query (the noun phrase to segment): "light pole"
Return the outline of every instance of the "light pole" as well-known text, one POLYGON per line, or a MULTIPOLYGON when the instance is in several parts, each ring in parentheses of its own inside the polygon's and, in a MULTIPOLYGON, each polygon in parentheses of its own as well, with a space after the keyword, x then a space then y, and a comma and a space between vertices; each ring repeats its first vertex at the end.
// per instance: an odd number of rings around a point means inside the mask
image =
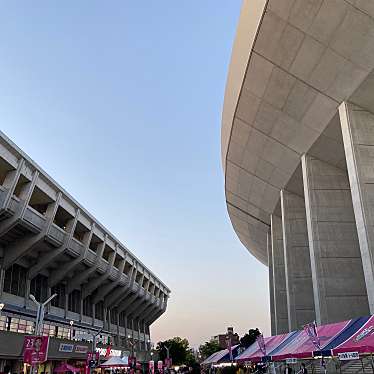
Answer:
POLYGON ((73 340, 73 327, 74 321, 71 320, 69 323, 70 325, 70 340, 73 340))
MULTIPOLYGON (((2 311, 5 305, 4 303, 0 303, 0 318, 2 315, 2 311)), ((6 321, 5 319, 4 328, 6 327, 6 321)))
POLYGON ((148 345, 146 350, 150 350, 149 351, 151 358, 150 358, 152 361, 153 351, 153 345, 150 339, 148 339, 147 342, 148 345))
MULTIPOLYGON (((96 356, 96 339, 98 335, 102 332, 103 328, 102 328, 95 334, 96 333, 92 333, 92 359, 95 360, 96 356)), ((90 373, 92 373, 93 367, 92 369, 91 364, 89 368, 90 373)), ((100 356, 99 359, 100 361, 100 356)))
POLYGON ((133 338, 129 335, 128 336, 128 341, 131 346, 131 356, 134 357, 134 342, 131 340, 129 340, 133 338))
POLYGON ((103 331, 103 328, 101 328, 95 335, 93 332, 92 337, 93 337, 92 344, 92 352, 96 353, 96 339, 99 334, 103 331))
POLYGON ((45 308, 47 304, 51 302, 51 300, 57 296, 57 294, 54 294, 50 297, 43 303, 37 301, 34 295, 30 294, 30 299, 36 304, 37 308, 37 312, 35 328, 35 335, 39 336, 42 335, 43 329, 43 324, 45 312, 45 308))
MULTIPOLYGON (((40 337, 43 333, 43 324, 45 312, 45 308, 48 303, 52 301, 51 300, 57 296, 57 294, 54 294, 50 297, 43 303, 37 301, 34 295, 30 294, 29 296, 32 301, 36 304, 37 308, 37 312, 35 326, 35 335, 40 337)), ((37 367, 36 364, 33 368, 32 372, 37 372, 37 367)))

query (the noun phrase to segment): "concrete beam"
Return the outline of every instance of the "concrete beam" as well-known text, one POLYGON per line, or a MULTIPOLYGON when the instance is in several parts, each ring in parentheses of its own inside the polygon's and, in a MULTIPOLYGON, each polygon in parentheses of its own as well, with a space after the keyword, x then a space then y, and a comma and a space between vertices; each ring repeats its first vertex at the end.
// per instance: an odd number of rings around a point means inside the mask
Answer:
POLYGON ((116 250, 110 254, 110 255, 107 267, 105 273, 93 280, 83 286, 82 295, 83 300, 85 298, 98 288, 100 284, 108 278, 111 270, 114 264, 116 254, 116 250))
POLYGON ((111 300, 107 298, 104 299, 104 305, 111 308, 118 307, 125 299, 129 297, 136 292, 134 289, 126 288, 123 291, 123 288, 120 288, 121 294, 121 295, 114 300, 111 300))
MULTIPOLYGON (((138 293, 136 293, 127 298, 121 303, 119 304, 118 309, 119 313, 120 313, 126 310, 132 303, 137 302, 135 301, 139 299, 139 297, 138 293)), ((128 315, 127 312, 126 315, 128 315)))
POLYGON ((157 311, 161 308, 156 304, 154 304, 154 306, 153 304, 145 314, 144 312, 143 319, 143 320, 149 322, 150 317, 157 311))
MULTIPOLYGON (((48 267, 57 257, 63 253, 68 246, 72 237, 78 218, 79 214, 79 210, 77 210, 75 217, 70 220, 67 225, 67 234, 65 237, 64 243, 58 248, 47 252, 45 255, 41 256, 36 264, 30 269, 29 274, 30 277, 37 274, 44 268, 48 267)), ((55 214, 57 211, 57 207, 55 207, 55 214)))
POLYGON ((136 318, 134 314, 135 311, 142 306, 144 302, 144 298, 141 296, 139 297, 129 305, 126 307, 121 307, 120 305, 121 311, 126 311, 126 315, 131 316, 131 318, 135 319, 136 318))
MULTIPOLYGON (((144 300, 142 304, 137 308, 133 311, 129 311, 129 313, 128 314, 133 316, 135 318, 140 318, 150 307, 151 306, 154 304, 150 303, 150 302, 149 298, 148 300, 144 300)), ((141 318, 142 320, 143 318, 143 317, 141 318)))
POLYGON ((283 238, 282 223, 281 218, 275 215, 271 215, 271 229, 272 253, 274 292, 274 303, 275 319, 276 333, 279 334, 284 333, 289 331, 287 303, 287 295, 285 273, 284 255, 283 238))
POLYGON ((119 272, 118 276, 116 280, 108 284, 104 285, 99 288, 97 293, 93 300, 94 305, 100 301, 104 301, 105 296, 106 296, 116 287, 117 287, 121 279, 125 265, 126 261, 126 259, 125 259, 121 261, 119 268, 119 272))
POLYGON ((374 146, 374 115, 370 112, 352 104, 348 103, 342 103, 339 108, 339 112, 342 134, 353 204, 353 207, 357 229, 363 267, 369 303, 370 313, 374 315, 374 217, 373 213, 374 209, 373 203, 374 199, 374 146))
POLYGON ((109 307, 118 306, 121 301, 125 298, 123 297, 127 297, 130 292, 133 292, 133 287, 138 270, 138 264, 136 264, 132 266, 131 271, 129 275, 129 282, 128 287, 120 287, 112 291, 109 295, 105 297, 104 302, 104 304, 108 306, 109 307))
POLYGON ((104 240, 98 247, 98 248, 94 265, 93 265, 84 271, 81 272, 77 274, 69 281, 66 289, 67 293, 68 294, 69 294, 75 289, 79 288, 96 270, 102 257, 106 243, 106 240, 107 236, 105 236, 104 240))
POLYGON ((283 239, 285 262, 285 269, 288 313, 289 331, 297 330, 302 326, 310 322, 315 320, 315 316, 312 279, 310 258, 304 198, 288 192, 284 190, 280 190, 282 217, 283 239))
POLYGON ((347 172, 330 165, 320 160, 304 155, 302 159, 302 165, 307 225, 311 262, 316 320, 318 324, 330 323, 349 319, 369 314, 369 309, 360 251, 347 172))
POLYGON ((145 307, 144 310, 142 310, 138 317, 142 320, 144 321, 146 316, 147 316, 155 309, 156 305, 156 303, 154 302, 150 302, 152 303, 148 303, 145 307), (141 315, 141 319, 140 317, 141 315))
POLYGON ((3 183, 3 187, 7 190, 7 194, 4 200, 3 206, 2 206, 1 210, 7 210, 9 206, 10 202, 15 190, 18 181, 24 166, 25 162, 26 161, 22 158, 21 158, 18 163, 16 169, 8 172, 3 183))
POLYGON ((160 309, 155 313, 149 317, 149 323, 150 325, 155 321, 163 314, 164 314, 166 310, 166 306, 160 309))
POLYGON ((66 276, 68 274, 72 271, 83 261, 86 256, 93 233, 94 227, 95 229, 95 224, 93 223, 90 231, 86 233, 83 239, 83 243, 84 248, 83 252, 76 258, 72 260, 52 273, 49 278, 49 283, 50 287, 53 287, 63 280, 66 276))
POLYGON ((46 223, 43 230, 39 234, 31 236, 26 236, 15 242, 6 247, 3 262, 3 267, 6 269, 13 265, 16 261, 28 253, 34 248, 42 241, 43 241, 48 230, 53 221, 55 213, 57 209, 58 199, 49 205, 46 212, 46 223))
POLYGON ((17 224, 17 222, 23 218, 27 207, 29 203, 40 173, 36 170, 33 174, 32 180, 23 187, 20 193, 20 199, 19 203, 20 205, 18 210, 11 218, 4 220, 0 223, 0 237, 4 235, 12 228, 17 224))

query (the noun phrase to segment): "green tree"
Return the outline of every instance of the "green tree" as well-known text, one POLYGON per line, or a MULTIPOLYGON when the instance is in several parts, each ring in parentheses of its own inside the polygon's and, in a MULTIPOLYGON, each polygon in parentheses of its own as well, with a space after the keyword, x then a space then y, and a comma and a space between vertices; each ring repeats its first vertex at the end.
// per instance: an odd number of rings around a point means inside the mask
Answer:
POLYGON ((250 329, 240 340, 240 344, 242 347, 247 348, 252 345, 260 334, 260 332, 258 328, 254 329, 250 329))
POLYGON ((169 353, 172 360, 173 364, 178 365, 187 365, 191 366, 195 362, 195 358, 191 349, 189 346, 189 343, 187 339, 178 337, 173 338, 165 341, 161 341, 157 343, 156 350, 158 353, 160 360, 164 361, 167 356, 167 352, 169 349, 169 353))
POLYGON ((212 340, 210 341, 204 343, 206 344, 200 345, 199 350, 199 352, 203 360, 210 356, 214 353, 220 351, 221 349, 217 341, 212 340))

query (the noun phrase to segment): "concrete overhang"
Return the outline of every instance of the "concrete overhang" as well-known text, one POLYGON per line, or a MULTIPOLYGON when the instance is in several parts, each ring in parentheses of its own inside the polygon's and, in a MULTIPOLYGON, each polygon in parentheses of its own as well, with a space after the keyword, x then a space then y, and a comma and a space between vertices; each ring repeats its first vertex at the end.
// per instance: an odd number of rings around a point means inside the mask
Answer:
MULTIPOLYGON (((226 202, 232 224, 240 240, 253 255, 263 263, 267 265, 267 235, 270 223, 270 215, 276 209, 279 199, 279 191, 287 185, 300 163, 300 156, 310 150, 330 123, 336 121, 337 108, 346 99, 370 110, 374 110, 374 78, 372 72, 374 65, 374 2, 357 0, 244 0, 232 52, 223 106, 221 148, 225 179, 226 202)), ((328 143, 322 148, 333 158, 334 147, 329 150, 328 143)))

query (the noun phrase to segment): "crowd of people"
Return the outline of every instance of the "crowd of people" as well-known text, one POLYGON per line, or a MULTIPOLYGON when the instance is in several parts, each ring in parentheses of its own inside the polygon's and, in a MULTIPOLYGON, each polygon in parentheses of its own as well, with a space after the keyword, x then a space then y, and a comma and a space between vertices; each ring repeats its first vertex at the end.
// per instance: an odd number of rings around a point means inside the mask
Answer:
MULTIPOLYGON (((225 366, 221 367, 212 365, 208 368, 202 368, 201 373, 204 374, 253 374, 251 373, 260 374, 275 374, 275 370, 274 366, 264 363, 252 363, 248 365, 239 364, 235 366, 225 366)), ((301 363, 301 366, 296 369, 288 364, 283 368, 282 372, 285 374, 309 374, 305 363, 301 363)))

